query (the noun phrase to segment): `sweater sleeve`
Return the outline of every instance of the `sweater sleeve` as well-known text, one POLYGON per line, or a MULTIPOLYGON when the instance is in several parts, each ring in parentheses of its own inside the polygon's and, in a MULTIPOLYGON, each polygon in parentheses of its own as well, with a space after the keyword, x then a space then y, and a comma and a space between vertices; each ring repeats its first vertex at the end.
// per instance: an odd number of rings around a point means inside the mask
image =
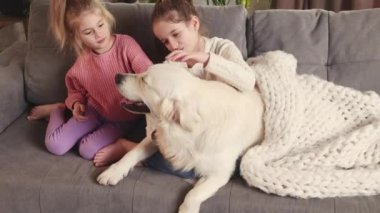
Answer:
POLYGON ((215 43, 211 49, 209 61, 205 69, 206 72, 215 75, 226 83, 236 88, 241 91, 250 91, 254 90, 255 84, 255 74, 244 60, 242 54, 232 41, 224 39, 220 39, 215 41, 215 43))
POLYGON ((134 73, 140 73, 145 72, 152 63, 140 46, 132 37, 129 37, 128 42, 128 48, 126 48, 126 54, 123 54, 127 56, 128 60, 124 60, 130 62, 130 65, 134 73))
POLYGON ((86 98, 85 100, 86 95, 86 91, 85 90, 81 85, 77 79, 72 76, 68 73, 68 74, 65 79, 67 90, 67 97, 65 101, 65 104, 67 108, 72 109, 75 102, 79 102, 83 104, 86 104, 86 98))

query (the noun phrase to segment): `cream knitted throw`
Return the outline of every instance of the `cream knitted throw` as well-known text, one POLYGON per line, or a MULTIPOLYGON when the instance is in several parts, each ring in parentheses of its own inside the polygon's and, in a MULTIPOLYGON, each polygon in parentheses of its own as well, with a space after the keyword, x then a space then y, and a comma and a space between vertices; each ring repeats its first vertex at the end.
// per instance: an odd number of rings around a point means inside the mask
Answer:
POLYGON ((380 194, 380 98, 375 92, 362 92, 349 88, 336 85, 311 75, 296 75, 296 68, 297 61, 292 55, 279 51, 273 51, 249 60, 256 61, 251 66, 257 77, 257 83, 265 104, 265 137, 262 143, 249 149, 243 157, 240 168, 242 176, 250 186, 257 187, 266 192, 284 196, 293 196, 301 198, 366 195, 380 194))

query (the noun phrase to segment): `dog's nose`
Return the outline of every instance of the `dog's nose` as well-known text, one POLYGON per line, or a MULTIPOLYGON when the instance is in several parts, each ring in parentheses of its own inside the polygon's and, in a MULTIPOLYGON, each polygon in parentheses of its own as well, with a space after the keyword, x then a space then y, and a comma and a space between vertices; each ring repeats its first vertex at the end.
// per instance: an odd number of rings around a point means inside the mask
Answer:
POLYGON ((116 74, 115 76, 115 80, 116 84, 120 84, 122 82, 123 76, 122 74, 116 74))

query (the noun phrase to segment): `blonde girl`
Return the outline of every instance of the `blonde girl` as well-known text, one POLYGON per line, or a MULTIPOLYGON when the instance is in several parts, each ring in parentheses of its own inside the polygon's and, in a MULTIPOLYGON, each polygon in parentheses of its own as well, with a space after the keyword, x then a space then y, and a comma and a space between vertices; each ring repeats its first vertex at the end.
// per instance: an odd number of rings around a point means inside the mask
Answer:
MULTIPOLYGON (((62 155, 69 151, 74 145, 79 144, 79 153, 83 158, 94 161, 96 166, 103 165, 103 161, 109 161, 112 156, 106 155, 100 155, 94 160, 95 154, 102 148, 112 143, 130 129, 137 117, 127 112, 120 107, 121 96, 117 90, 114 81, 115 74, 119 72, 138 73, 145 71, 152 63, 134 39, 126 35, 113 34, 114 18, 99 0, 50 0, 50 22, 53 35, 61 48, 70 47, 77 53, 77 59, 66 75, 65 80, 67 88, 67 97, 64 104, 60 103, 36 107, 31 113, 29 119, 41 118, 46 114, 50 115, 45 140, 46 147, 52 154, 62 155), (71 111, 72 117, 65 116, 65 110, 71 111)), ((122 145, 126 146, 131 142, 126 140, 122 145)))

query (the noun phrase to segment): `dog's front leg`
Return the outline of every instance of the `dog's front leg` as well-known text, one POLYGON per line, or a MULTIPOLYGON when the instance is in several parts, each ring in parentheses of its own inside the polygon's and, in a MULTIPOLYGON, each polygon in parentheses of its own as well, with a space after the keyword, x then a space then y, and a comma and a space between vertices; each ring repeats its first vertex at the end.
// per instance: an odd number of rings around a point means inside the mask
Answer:
POLYGON ((179 213, 197 213, 199 212, 201 203, 203 202, 217 192, 217 190, 223 186, 229 181, 231 174, 227 173, 228 174, 211 175, 208 177, 204 177, 199 180, 194 187, 194 188, 189 191, 185 197, 184 201, 181 205, 179 209, 179 213))
POLYGON ((147 158, 151 155, 158 150, 157 146, 153 143, 150 137, 147 137, 142 141, 135 147, 131 151, 126 154, 117 162, 113 164, 106 170, 99 175, 97 179, 98 182, 103 185, 115 185, 127 175, 131 168, 132 168, 139 162, 147 158))

